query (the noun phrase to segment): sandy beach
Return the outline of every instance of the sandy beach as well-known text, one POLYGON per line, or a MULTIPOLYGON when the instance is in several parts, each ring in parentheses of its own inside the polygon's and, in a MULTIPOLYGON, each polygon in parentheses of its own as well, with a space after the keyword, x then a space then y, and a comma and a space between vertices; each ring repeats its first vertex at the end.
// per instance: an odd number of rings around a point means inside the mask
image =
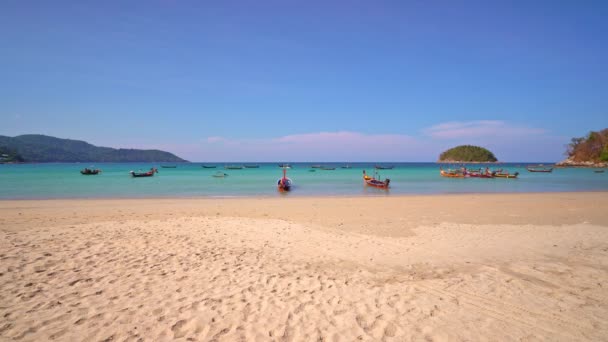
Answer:
POLYGON ((434 195, 430 196, 238 198, 232 199, 56 200, 0 201, 0 340, 39 341, 213 341, 253 340, 268 341, 379 341, 383 340, 482 341, 607 341, 608 337, 608 192, 584 193, 434 195))

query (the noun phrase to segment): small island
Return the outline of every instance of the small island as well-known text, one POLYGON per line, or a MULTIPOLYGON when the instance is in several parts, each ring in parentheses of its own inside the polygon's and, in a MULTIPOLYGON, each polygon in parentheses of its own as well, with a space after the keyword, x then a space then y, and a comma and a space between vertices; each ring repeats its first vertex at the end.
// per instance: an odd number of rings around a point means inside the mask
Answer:
POLYGON ((490 151, 482 147, 470 145, 462 145, 449 149, 440 154, 438 162, 441 163, 493 163, 498 161, 494 154, 490 151))
POLYGON ((602 167, 608 167, 608 128, 598 131, 591 131, 584 137, 572 138, 570 143, 567 148, 566 154, 569 158, 556 164, 559 167, 589 167, 593 168, 602 167))

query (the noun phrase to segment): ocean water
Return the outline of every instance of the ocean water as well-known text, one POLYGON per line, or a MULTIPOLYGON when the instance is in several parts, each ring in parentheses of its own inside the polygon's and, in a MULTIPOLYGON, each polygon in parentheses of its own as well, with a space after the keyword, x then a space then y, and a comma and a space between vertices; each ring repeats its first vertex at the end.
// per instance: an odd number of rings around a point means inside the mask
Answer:
MULTIPOLYGON (((350 169, 341 168, 345 163, 312 163, 293 163, 287 173, 294 183, 293 191, 286 193, 279 193, 276 188, 276 180, 282 176, 282 169, 275 163, 259 163, 259 168, 226 170, 223 163, 205 163, 205 165, 218 165, 215 169, 203 169, 200 163, 178 163, 176 168, 160 168, 161 164, 145 163, 98 163, 0 164, 0 199, 102 198, 189 197, 308 196, 385 196, 405 194, 489 193, 556 192, 581 191, 608 191, 608 173, 594 173, 592 169, 556 169, 551 173, 530 173, 524 168, 531 163, 509 163, 489 166, 495 168, 521 173, 518 179, 480 179, 476 178, 454 179, 439 177, 439 163, 385 163, 381 165, 395 165, 393 170, 379 170, 379 179, 391 178, 391 187, 388 191, 364 186, 362 179, 362 170, 373 173, 373 163, 349 163, 350 169), (160 172, 153 177, 135 178, 130 176, 129 171, 147 170, 154 165, 160 172), (103 171, 100 175, 84 176, 79 171, 85 167, 99 168, 103 171), (310 166, 318 164, 335 167, 335 171, 316 169, 312 173, 310 166), (224 178, 211 177, 219 170, 229 175, 224 178)), ((471 165, 473 169, 483 165, 471 165)))

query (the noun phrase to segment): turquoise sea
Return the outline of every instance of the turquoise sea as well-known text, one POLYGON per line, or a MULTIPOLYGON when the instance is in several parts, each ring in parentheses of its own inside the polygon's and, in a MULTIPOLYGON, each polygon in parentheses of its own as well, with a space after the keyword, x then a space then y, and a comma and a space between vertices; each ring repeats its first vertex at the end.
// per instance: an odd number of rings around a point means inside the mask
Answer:
MULTIPOLYGON (((215 169, 202 168, 203 163, 178 163, 176 168, 160 168, 166 164, 138 163, 96 163, 0 164, 0 199, 104 198, 186 197, 307 196, 381 196, 401 194, 490 193, 594 191, 608 191, 608 172, 595 174, 593 169, 556 169, 551 173, 530 173, 525 168, 529 163, 506 163, 489 166, 493 169, 499 168, 520 174, 518 179, 479 179, 475 178, 455 179, 439 177, 439 163, 382 163, 382 165, 395 165, 393 170, 379 170, 380 178, 391 178, 391 187, 388 191, 364 186, 362 179, 362 170, 373 173, 373 163, 292 163, 287 175, 294 181, 293 190, 286 194, 277 193, 276 182, 283 170, 275 163, 256 163, 260 168, 246 168, 238 170, 226 170, 223 163, 204 163, 204 165, 218 165, 215 169), (160 172, 153 177, 135 178, 130 176, 129 171, 147 170, 156 166, 160 172), (102 169, 102 174, 90 176, 81 175, 79 171, 87 166, 102 169), (311 165, 319 164, 337 168, 332 170, 311 169, 311 165), (224 178, 211 177, 219 170, 229 175, 224 178), (352 168, 340 168, 348 164, 352 168)), ((484 165, 471 165, 473 169, 484 165)), ((236 166, 241 163, 229 163, 236 166)))

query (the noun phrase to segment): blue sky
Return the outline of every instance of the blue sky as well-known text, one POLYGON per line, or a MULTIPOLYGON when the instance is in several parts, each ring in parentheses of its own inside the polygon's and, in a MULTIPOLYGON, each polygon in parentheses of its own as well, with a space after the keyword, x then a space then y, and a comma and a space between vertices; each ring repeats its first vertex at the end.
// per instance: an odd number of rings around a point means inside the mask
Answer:
POLYGON ((31 132, 82 140, 104 146, 166 149, 192 161, 356 160, 434 161, 442 150, 465 142, 490 147, 501 161, 550 161, 562 159, 565 144, 573 137, 608 126, 608 1, 284 1, 31 1, 1 1, 0 6, 0 119, 0 134, 12 136, 31 132))

